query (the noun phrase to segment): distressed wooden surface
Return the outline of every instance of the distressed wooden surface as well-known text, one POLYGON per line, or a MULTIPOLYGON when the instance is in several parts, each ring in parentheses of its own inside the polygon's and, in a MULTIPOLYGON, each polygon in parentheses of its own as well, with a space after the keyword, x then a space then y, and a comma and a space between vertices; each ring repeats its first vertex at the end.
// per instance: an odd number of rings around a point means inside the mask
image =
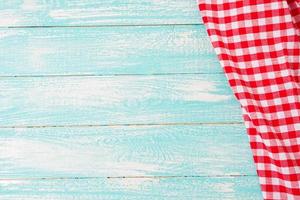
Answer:
POLYGON ((129 200, 138 200, 142 199, 157 200, 175 199, 186 200, 197 200, 201 199, 206 200, 230 200, 234 199, 253 200, 262 200, 256 178, 251 176, 249 177, 203 177, 171 178, 122 178, 106 179, 100 178, 88 179, 65 179, 39 180, 0 180, 0 193, 2 193, 2 199, 9 200, 14 200, 18 199, 27 200, 78 200, 97 200, 101 199, 114 200, 124 199, 129 200))
POLYGON ((0 76, 31 75, 75 75, 132 74, 192 73, 222 73, 222 70, 209 41, 204 26, 147 26, 145 27, 115 27, 81 28, 54 28, 14 29, 0 29, 0 55, 1 65, 0 76))
POLYGON ((238 175, 255 176, 255 171, 249 146, 244 127, 239 125, 203 125, 201 126, 126 126, 106 127, 56 128, 5 129, 0 129, 0 179, 36 177, 92 177, 147 176, 223 176, 238 175))
POLYGON ((239 106, 225 82, 225 78, 223 74, 199 74, 197 75, 172 75, 150 76, 125 76, 75 77, 28 77, 16 78, 8 77, 0 79, 0 91, 1 89, 0 108, 0 127, 10 126, 69 125, 130 124, 153 124, 176 123, 206 123, 241 122, 241 112, 239 106))
POLYGON ((55 0, 49 1, 45 0, 0 0, 0 26, 63 26, 98 25, 136 25, 140 24, 144 25, 149 24, 189 24, 200 23, 200 18, 198 12, 196 0, 112 0, 55 0))
POLYGON ((26 200, 43 199, 47 200, 114 199, 222 199, 253 200, 262 198, 245 130, 242 124, 240 108, 230 89, 201 22, 196 0, 51 0, 12 0, 8 1, 0 0, 0 181, 0 200, 26 200))

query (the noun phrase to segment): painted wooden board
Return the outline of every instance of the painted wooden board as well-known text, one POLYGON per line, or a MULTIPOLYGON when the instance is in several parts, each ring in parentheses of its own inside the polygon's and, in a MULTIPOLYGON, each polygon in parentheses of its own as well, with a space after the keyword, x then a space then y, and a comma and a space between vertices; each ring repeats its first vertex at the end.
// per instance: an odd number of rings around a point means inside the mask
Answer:
POLYGON ((203 26, 154 26, 150 27, 115 27, 81 28, 48 28, 26 29, 0 29, 0 68, 0 76, 33 75, 63 75, 74 74, 78 75, 129 74, 150 74, 173 73, 222 73, 222 69, 209 41, 205 30, 203 26))
POLYGON ((49 1, 43 0, 0 0, 0 175, 0 200, 21 200, 127 199, 243 199, 247 200, 262 199, 245 130, 242 124, 239 106, 233 97, 200 19, 196 0, 190 0, 53 0, 49 1))
POLYGON ((0 89, 1 93, 0 104, 0 127, 10 126, 69 125, 91 125, 114 124, 133 124, 190 123, 197 122, 206 123, 241 122, 241 113, 239 105, 233 96, 231 91, 225 82, 225 78, 223 74, 200 74, 198 75, 172 75, 150 76, 117 76, 69 77, 30 77, 14 78, 8 77, 0 79, 0 89))
POLYGON ((90 128, 86 127, 78 128, 44 128, 22 129, 0 129, 0 179, 13 178, 54 177, 108 177, 131 176, 203 176, 256 175, 246 132, 243 126, 232 125, 205 126, 126 126, 90 128))
POLYGON ((40 180, 5 180, 0 181, 0 199, 13 200, 19 199, 26 200, 87 200, 97 200, 101 199, 110 200, 163 200, 167 199, 194 200, 214 200, 218 199, 227 200, 261 200, 262 196, 258 186, 257 177, 229 177, 209 178, 205 177, 185 178, 157 178, 153 179, 149 178, 111 179, 104 179, 100 178, 90 179, 40 180))
POLYGON ((200 17, 198 10, 197 1, 193 0, 109 0, 103 0, 99 1, 95 0, 53 0, 49 1, 45 0, 0 0, 0 26, 65 26, 98 25, 125 25, 148 24, 189 24, 200 23, 200 17))

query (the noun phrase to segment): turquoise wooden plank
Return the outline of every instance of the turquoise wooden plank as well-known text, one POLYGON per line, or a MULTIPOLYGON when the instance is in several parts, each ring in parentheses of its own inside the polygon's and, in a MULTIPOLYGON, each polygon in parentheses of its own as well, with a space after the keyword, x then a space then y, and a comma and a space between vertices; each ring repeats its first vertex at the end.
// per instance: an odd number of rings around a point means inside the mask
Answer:
POLYGON ((227 177, 223 178, 200 177, 196 178, 157 178, 153 179, 145 178, 115 179, 90 179, 44 180, 0 180, 0 198, 7 200, 13 200, 17 199, 28 200, 81 200, 85 199, 94 200, 98 199, 115 200, 154 200, 176 199, 185 200, 214 200, 218 199, 227 200, 261 200, 262 196, 258 185, 256 177, 227 177))
POLYGON ((181 123, 200 122, 204 123, 215 122, 241 122, 241 112, 238 104, 227 85, 223 74, 207 74, 191 75, 186 75, 137 76, 128 76, 72 77, 24 77, 14 78, 8 77, 0 79, 0 89, 1 93, 0 104, 0 127, 13 126, 66 125, 78 125, 87 124, 91 125, 108 124, 132 124, 181 123))
POLYGON ((112 27, 90 28, 58 28, 24 29, 0 29, 0 49, 4 50, 0 53, 0 75, 4 76, 11 75, 52 75, 81 74, 138 74, 173 73, 221 73, 222 69, 208 39, 206 32, 203 26, 154 26, 152 27, 112 27))
POLYGON ((41 0, 38 1, 34 0, 0 0, 0 26, 55 26, 100 25, 119 25, 154 24, 187 24, 200 23, 200 18, 198 11, 197 1, 193 0, 113 0, 103 0, 99 1, 95 0, 87 0, 83 1, 75 0, 57 0, 53 1, 41 0))
POLYGON ((218 126, 127 126, 90 128, 86 127, 78 128, 44 128, 22 129, 0 129, 0 178, 5 179, 13 178, 54 177, 108 177, 131 176, 209 176, 256 175, 246 132, 243 126, 231 125, 220 125, 218 126))

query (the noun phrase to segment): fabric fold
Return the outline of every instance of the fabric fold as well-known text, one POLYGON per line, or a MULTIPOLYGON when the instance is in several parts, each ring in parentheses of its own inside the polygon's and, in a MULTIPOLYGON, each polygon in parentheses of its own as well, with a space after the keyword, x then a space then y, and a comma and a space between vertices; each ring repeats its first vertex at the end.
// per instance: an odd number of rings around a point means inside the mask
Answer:
POLYGON ((300 0, 198 0, 200 12, 212 44, 223 68, 226 76, 235 96, 241 105, 243 116, 245 123, 264 199, 283 199, 300 200, 300 0))

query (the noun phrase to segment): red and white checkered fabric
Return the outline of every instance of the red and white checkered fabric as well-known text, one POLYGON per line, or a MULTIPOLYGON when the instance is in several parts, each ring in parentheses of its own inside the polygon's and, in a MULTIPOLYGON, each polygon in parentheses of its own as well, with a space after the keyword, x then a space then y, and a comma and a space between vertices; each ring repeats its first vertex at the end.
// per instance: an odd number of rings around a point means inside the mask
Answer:
POLYGON ((264 199, 293 200, 300 200, 300 0, 199 0, 199 6, 203 20, 213 45, 228 79, 231 87, 243 110, 243 115, 247 129, 264 199))

